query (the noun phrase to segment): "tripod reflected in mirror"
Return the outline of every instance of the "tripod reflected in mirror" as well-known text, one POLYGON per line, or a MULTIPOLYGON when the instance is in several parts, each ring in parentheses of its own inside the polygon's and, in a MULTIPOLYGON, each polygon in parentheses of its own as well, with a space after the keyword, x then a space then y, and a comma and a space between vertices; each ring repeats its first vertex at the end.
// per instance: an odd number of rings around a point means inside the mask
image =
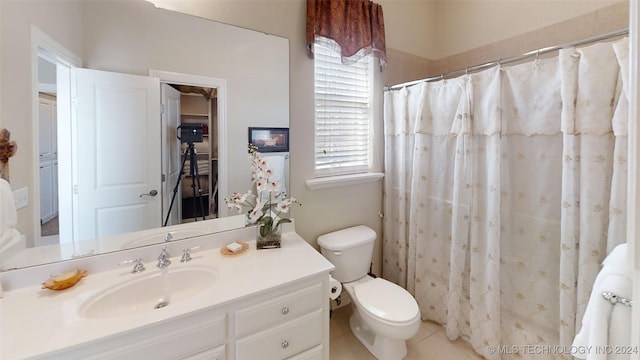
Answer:
POLYGON ((208 212, 205 213, 205 208, 203 200, 203 193, 200 181, 200 177, 197 160, 197 152, 194 143, 199 143, 203 142, 203 124, 181 124, 178 128, 180 136, 176 136, 182 143, 186 143, 187 145, 184 151, 181 167, 178 174, 178 178, 174 187, 172 197, 165 221, 163 226, 167 226, 179 187, 184 176, 184 170, 187 159, 189 161, 189 176, 191 179, 191 185, 193 197, 195 201, 192 202, 194 218, 197 222, 200 215, 204 221, 208 212))

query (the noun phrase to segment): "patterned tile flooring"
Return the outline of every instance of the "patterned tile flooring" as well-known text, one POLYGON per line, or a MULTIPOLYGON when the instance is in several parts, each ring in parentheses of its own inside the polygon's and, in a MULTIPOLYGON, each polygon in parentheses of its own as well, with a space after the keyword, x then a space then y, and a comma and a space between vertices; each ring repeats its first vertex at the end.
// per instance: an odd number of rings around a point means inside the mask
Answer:
MULTIPOLYGON (((483 358, 475 353, 467 342, 460 340, 450 342, 447 338, 443 327, 433 322, 422 322, 420 330, 408 343, 408 354, 405 360, 482 360, 483 358)), ((334 310, 330 323, 330 360, 376 360, 354 336, 349 327, 349 317, 351 313, 351 305, 347 305, 334 310)))

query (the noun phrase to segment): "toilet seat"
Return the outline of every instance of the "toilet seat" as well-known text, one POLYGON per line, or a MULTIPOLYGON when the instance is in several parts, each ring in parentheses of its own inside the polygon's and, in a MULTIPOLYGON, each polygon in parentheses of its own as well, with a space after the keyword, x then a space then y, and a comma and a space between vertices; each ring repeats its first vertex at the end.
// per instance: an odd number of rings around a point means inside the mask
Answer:
POLYGON ((358 301, 362 308, 373 316, 392 323, 402 323, 414 321, 419 314, 419 309, 415 300, 407 290, 393 283, 382 278, 376 278, 369 281, 365 282, 354 287, 354 291, 358 301))

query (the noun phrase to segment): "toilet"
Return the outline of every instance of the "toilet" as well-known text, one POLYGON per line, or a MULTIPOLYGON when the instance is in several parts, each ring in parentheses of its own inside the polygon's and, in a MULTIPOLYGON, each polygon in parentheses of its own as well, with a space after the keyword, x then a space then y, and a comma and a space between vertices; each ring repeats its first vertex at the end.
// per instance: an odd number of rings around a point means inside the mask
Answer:
POLYGON ((360 225, 319 236, 318 241, 322 254, 336 267, 331 276, 342 283, 344 291, 348 293, 352 300, 353 312, 349 321, 351 330, 356 337, 378 360, 396 360, 403 359, 407 354, 406 341, 415 335, 419 330, 421 319, 420 312, 417 303, 410 293, 403 288, 391 282, 381 278, 374 278, 368 275, 376 236, 375 231, 366 226, 360 225))

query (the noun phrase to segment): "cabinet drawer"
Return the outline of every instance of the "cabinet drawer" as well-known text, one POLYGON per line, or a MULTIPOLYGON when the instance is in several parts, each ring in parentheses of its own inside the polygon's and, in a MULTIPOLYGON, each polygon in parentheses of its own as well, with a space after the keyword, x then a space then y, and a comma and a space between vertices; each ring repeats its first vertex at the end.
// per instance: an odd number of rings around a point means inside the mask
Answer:
POLYGON ((288 358, 322 343, 323 326, 322 317, 323 311, 319 309, 311 313, 303 316, 272 329, 269 329, 241 339, 236 342, 236 354, 238 360, 252 360, 256 359, 265 360, 276 360, 288 358))
POLYGON ((211 349, 183 358, 182 360, 225 360, 225 346, 224 345, 211 349))
POLYGON ((304 352, 289 358, 286 360, 323 360, 323 345, 319 345, 315 347, 304 352))
POLYGON ((322 307, 323 301, 326 301, 323 291, 322 283, 318 283, 310 286, 243 309, 236 312, 235 320, 236 330, 236 335, 241 336, 247 335, 260 330, 277 325, 322 307))

